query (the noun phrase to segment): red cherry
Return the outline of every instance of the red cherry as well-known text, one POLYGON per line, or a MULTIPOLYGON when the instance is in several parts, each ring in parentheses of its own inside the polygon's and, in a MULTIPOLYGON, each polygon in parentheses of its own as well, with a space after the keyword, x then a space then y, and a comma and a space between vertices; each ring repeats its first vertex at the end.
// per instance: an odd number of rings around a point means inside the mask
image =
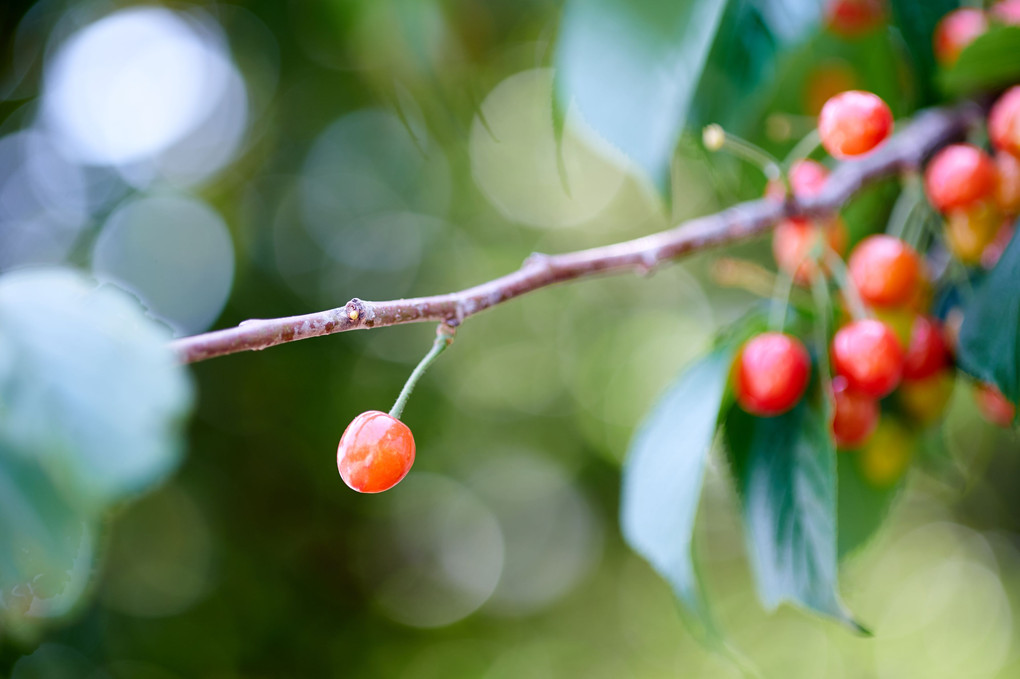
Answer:
POLYGON ((871 318, 852 322, 837 331, 832 342, 832 352, 833 366, 836 373, 845 377, 850 388, 875 398, 881 398, 890 393, 901 381, 903 368, 903 350, 893 330, 886 324, 871 318))
POLYGON ((881 26, 885 19, 885 2, 881 0, 830 0, 826 9, 826 24, 832 32, 844 37, 857 37, 867 33, 881 26))
POLYGON ((861 241, 852 252, 848 261, 850 276, 862 299, 866 304, 883 307, 905 305, 915 297, 922 280, 922 266, 917 253, 903 241, 892 236, 880 234, 870 236, 861 241))
POLYGON ((1005 92, 996 102, 991 109, 988 120, 988 126, 989 136, 993 145, 998 149, 1020 156, 1020 86, 1014 86, 1005 92))
POLYGON ((819 116, 818 129, 822 144, 832 156, 843 159, 864 154, 875 148, 889 136, 893 125, 892 113, 884 101, 873 93, 859 90, 851 90, 836 95, 826 102, 819 116))
POLYGON ((798 339, 782 333, 768 332, 755 336, 746 343, 740 353, 736 374, 736 398, 742 408, 752 414, 765 417, 778 415, 789 410, 800 400, 808 385, 810 373, 810 358, 804 346, 798 339))
MULTIPOLYGON (((806 198, 816 195, 821 192, 828 178, 829 171, 823 164, 807 159, 803 159, 794 162, 791 166, 788 176, 790 185, 795 196, 799 198, 806 198)), ((785 200, 785 189, 782 180, 772 180, 766 185, 765 196, 770 199, 780 201, 785 200)))
POLYGON ((987 30, 988 24, 985 14, 981 10, 970 8, 963 8, 948 13, 940 20, 935 29, 933 40, 936 60, 942 65, 948 67, 955 63, 962 51, 972 42, 987 30))
POLYGON ((974 394, 975 400, 982 415, 988 421, 1001 427, 1010 427, 1015 417, 1015 406, 994 386, 990 384, 980 384, 975 386, 974 394))
POLYGON ((945 212, 951 209, 966 207, 983 199, 992 197, 997 187, 996 165, 986 152, 976 147, 968 144, 955 144, 942 149, 929 163, 925 172, 925 188, 930 201, 939 210, 945 212))
POLYGON ((415 457, 415 445, 411 431, 404 423, 386 413, 378 411, 370 411, 359 414, 348 426, 340 439, 337 454, 337 464, 341 477, 351 489, 364 493, 377 493, 390 489, 405 477, 411 468, 415 457))
POLYGON ((1020 0, 1002 0, 990 8, 990 13, 995 20, 1008 25, 1020 25, 1020 0))
POLYGON ((773 231, 772 249, 778 267, 793 278, 796 283, 807 286, 817 274, 820 268, 811 254, 819 247, 819 242, 822 238, 832 250, 841 255, 846 249, 848 236, 845 224, 839 215, 819 222, 801 218, 792 218, 781 221, 773 231))
POLYGON ((914 322, 909 345, 904 357, 903 379, 918 380, 929 377, 939 372, 948 364, 949 358, 948 349, 938 321, 930 317, 920 316, 914 322))
POLYGON ((832 432, 838 448, 855 448, 865 443, 877 427, 880 411, 877 399, 850 388, 845 377, 837 376, 832 380, 832 386, 834 401, 834 411, 832 425, 832 432))

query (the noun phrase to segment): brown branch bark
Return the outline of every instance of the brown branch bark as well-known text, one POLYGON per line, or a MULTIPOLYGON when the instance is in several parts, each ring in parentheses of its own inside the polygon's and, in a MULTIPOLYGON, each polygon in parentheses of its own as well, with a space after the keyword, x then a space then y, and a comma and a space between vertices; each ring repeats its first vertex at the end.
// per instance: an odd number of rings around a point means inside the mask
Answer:
POLYGON ((250 320, 234 327, 175 340, 170 344, 184 362, 194 362, 248 350, 258 350, 293 341, 347 331, 426 321, 445 322, 455 326, 469 316, 516 297, 556 283, 595 275, 630 271, 649 272, 659 264, 693 252, 738 242, 766 233, 777 222, 785 217, 818 215, 837 211, 851 196, 870 183, 909 170, 916 170, 938 148, 960 137, 981 117, 981 107, 968 103, 949 109, 934 109, 920 113, 878 150, 861 159, 842 163, 833 172, 821 194, 808 201, 782 203, 760 200, 741 203, 715 214, 687 221, 676 227, 630 241, 558 255, 533 254, 519 270, 468 289, 435 296, 377 302, 352 299, 343 307, 292 317, 250 320))

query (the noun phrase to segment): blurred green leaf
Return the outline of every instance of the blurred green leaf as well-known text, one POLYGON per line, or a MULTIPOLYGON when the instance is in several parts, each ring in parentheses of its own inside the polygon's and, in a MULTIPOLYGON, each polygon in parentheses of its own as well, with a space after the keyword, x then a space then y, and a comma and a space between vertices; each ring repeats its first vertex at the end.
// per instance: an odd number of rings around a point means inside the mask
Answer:
POLYGON ((939 81, 944 91, 951 95, 958 96, 966 95, 1014 84, 1020 79, 1020 26, 992 25, 987 32, 980 36, 964 49, 953 66, 940 74, 939 81))
POLYGON ((93 510, 141 491, 165 477, 179 462, 181 427, 191 404, 191 387, 186 373, 167 346, 168 333, 145 315, 136 300, 110 286, 101 287, 71 270, 25 270, 0 278, 0 439, 12 454, 37 462, 72 503, 93 510))
POLYGON ((575 103, 585 121, 608 141, 622 151, 661 189, 667 187, 670 161, 726 3, 720 0, 570 0, 564 10, 555 58, 557 95, 565 108, 575 103))
POLYGON ((93 516, 82 515, 62 497, 51 481, 35 461, 21 457, 0 443, 0 628, 10 628, 21 636, 29 635, 47 619, 63 616, 71 610, 84 592, 92 571, 95 520, 93 516))
POLYGON ((632 441, 624 469, 621 504, 621 521, 624 537, 632 548, 650 562, 659 574, 668 581, 691 619, 710 635, 714 628, 696 571, 692 555, 693 532, 706 461, 713 441, 736 344, 727 343, 688 367, 657 404, 632 441))
POLYGON ((943 16, 961 5, 960 0, 926 0, 922 3, 915 0, 890 0, 893 23, 901 35, 911 59, 921 92, 921 106, 931 103, 936 98, 933 83, 936 66, 933 47, 933 36, 936 25, 943 16))
POLYGON ((867 544, 876 533, 888 515, 893 504, 903 486, 902 482, 883 488, 876 487, 863 478, 858 466, 856 452, 837 454, 838 502, 838 557, 841 559, 867 544))
POLYGON ((1020 401, 1020 294, 1020 240, 1014 235, 997 264, 980 283, 976 284, 973 298, 965 306, 964 320, 961 328, 957 356, 961 368, 978 379, 995 384, 1005 396, 1015 403, 1020 401))
POLYGON ((693 106, 692 119, 699 125, 715 122, 748 134, 750 125, 760 125, 762 109, 770 97, 772 88, 778 79, 780 60, 816 32, 820 24, 822 4, 815 0, 735 0, 729 3, 705 68, 693 106))
POLYGON ((771 418, 757 418, 734 406, 726 418, 724 432, 728 453, 741 502, 749 553, 761 600, 767 609, 772 610, 785 600, 861 629, 845 608, 838 594, 835 451, 828 429, 828 420, 821 408, 806 397, 798 406, 786 414, 771 418))

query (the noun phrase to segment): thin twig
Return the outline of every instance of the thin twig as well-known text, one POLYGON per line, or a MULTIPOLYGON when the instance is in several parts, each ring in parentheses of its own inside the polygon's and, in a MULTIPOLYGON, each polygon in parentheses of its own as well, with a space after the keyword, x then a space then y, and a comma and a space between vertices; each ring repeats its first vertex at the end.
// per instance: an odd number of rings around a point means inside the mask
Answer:
POLYGON ((557 255, 533 254, 517 271, 465 290, 434 296, 378 302, 353 299, 341 307, 300 316, 246 321, 239 326, 174 340, 171 345, 183 362, 195 362, 248 350, 258 350, 297 340, 352 330, 440 320, 454 327, 471 315, 532 291, 562 282, 597 275, 627 272, 651 272, 658 264, 698 251, 743 241, 767 233, 779 219, 792 216, 819 216, 837 211, 851 196, 870 183, 907 170, 917 170, 923 161, 940 147, 963 136, 981 114, 981 108, 970 102, 955 107, 922 112, 883 146, 861 159, 842 163, 831 174, 822 193, 807 200, 790 199, 785 203, 762 199, 739 204, 712 215, 694 219, 668 230, 626 242, 557 255))

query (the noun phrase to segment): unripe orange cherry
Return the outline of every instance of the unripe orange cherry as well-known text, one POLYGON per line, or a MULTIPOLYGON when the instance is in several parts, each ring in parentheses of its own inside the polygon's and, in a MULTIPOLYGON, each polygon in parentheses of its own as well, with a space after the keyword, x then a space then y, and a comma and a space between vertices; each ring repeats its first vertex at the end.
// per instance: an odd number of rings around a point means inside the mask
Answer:
POLYGON ((948 13, 940 20, 936 27, 933 38, 933 46, 936 59, 942 66, 950 66, 956 62, 961 52, 972 42, 987 30, 988 24, 985 14, 980 10, 972 8, 963 8, 948 13))
POLYGON ((980 262, 984 252, 993 242, 1002 224, 1002 215, 992 200, 982 200, 963 208, 955 208, 946 213, 946 238, 950 251, 964 264, 972 265, 980 262))
POLYGON ((834 157, 844 159, 864 154, 875 148, 889 136, 893 126, 893 118, 890 109, 883 100, 873 93, 859 90, 850 90, 836 95, 827 101, 823 107, 819 116, 818 129, 822 145, 834 157))
POLYGON ((878 423, 880 411, 877 399, 850 388, 845 377, 837 376, 832 381, 834 404, 832 431, 837 448, 844 449, 854 448, 865 443, 874 431, 878 423))
POLYGON ((914 322, 909 344, 904 357, 903 376, 905 380, 920 380, 931 376, 941 371, 949 362, 949 352, 939 323, 936 319, 924 316, 918 316, 914 322))
POLYGON ((981 149, 969 144, 955 144, 942 149, 927 166, 925 173, 925 188, 930 201, 939 210, 944 212, 956 208, 963 208, 994 195, 997 185, 997 173, 995 164, 989 156, 981 149))
POLYGON ((1005 92, 996 102, 991 109, 988 120, 988 131, 991 142, 998 149, 1020 156, 1020 86, 1014 86, 1005 92))
POLYGON ((808 385, 810 374, 810 358, 805 346, 796 338, 779 332, 766 332, 753 337, 744 345, 737 360, 735 379, 735 392, 738 403, 746 411, 755 415, 767 417, 781 414, 791 409, 802 397, 808 385))
POLYGON ((863 239, 853 250, 848 261, 848 269, 852 280, 865 304, 881 307, 899 306, 909 303, 917 293, 922 277, 921 262, 916 252, 902 240, 885 234, 877 234, 863 239))
POLYGON ((832 343, 831 352, 835 373, 845 377, 849 387, 875 398, 880 398, 889 394, 901 382, 903 367, 903 350, 894 332, 884 323, 871 319, 862 319, 848 324, 835 333, 832 343))
POLYGON ((802 285, 808 285, 818 272, 818 265, 811 256, 812 252, 819 247, 823 239, 825 244, 838 254, 842 255, 846 248, 848 239, 846 227, 841 217, 836 216, 818 221, 801 218, 792 218, 783 220, 777 224, 773 234, 772 247, 774 257, 779 268, 792 277, 795 282, 802 285))
POLYGON ((404 423, 386 413, 378 411, 370 411, 359 414, 348 426, 340 439, 337 454, 337 466, 343 480, 351 489, 364 493, 377 493, 390 489, 403 479, 411 468, 415 457, 415 445, 411 431, 404 423))
POLYGON ((1015 215, 1020 213, 1020 160, 1010 152, 998 151, 995 156, 995 162, 997 170, 997 184, 995 196, 996 203, 1004 215, 1015 215))

